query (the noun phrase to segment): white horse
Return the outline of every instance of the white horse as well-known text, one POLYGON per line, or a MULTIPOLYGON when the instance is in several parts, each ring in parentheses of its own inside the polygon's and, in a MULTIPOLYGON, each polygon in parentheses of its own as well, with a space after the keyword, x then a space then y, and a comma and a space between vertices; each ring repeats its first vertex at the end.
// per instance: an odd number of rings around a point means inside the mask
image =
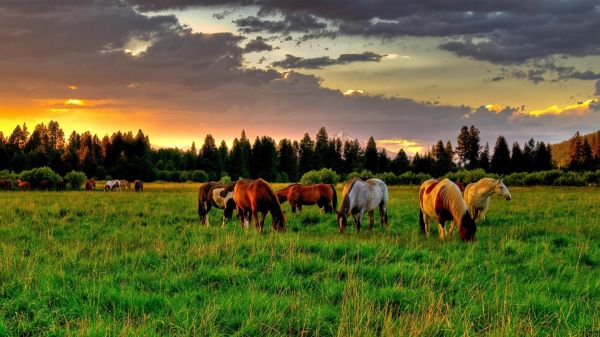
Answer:
POLYGON ((387 210, 389 197, 387 185, 379 179, 370 179, 366 181, 357 179, 348 181, 344 187, 343 194, 342 203, 337 214, 337 220, 339 227, 340 233, 343 233, 347 224, 348 215, 352 214, 356 225, 357 231, 360 231, 361 222, 364 212, 367 212, 369 216, 369 230, 371 230, 374 222, 374 211, 378 206, 381 226, 388 226, 388 219, 387 210))
POLYGON ((420 208, 419 219, 421 231, 428 237, 430 232, 430 219, 436 219, 438 223, 438 232, 440 239, 444 239, 448 235, 452 237, 455 225, 457 224, 459 229, 459 235, 463 241, 471 241, 475 239, 476 225, 469 211, 458 186, 448 179, 439 180, 435 179, 431 179, 424 182, 420 188, 419 198, 420 208), (445 226, 445 221, 451 221, 450 229, 447 233, 445 226))
POLYGON ((104 187, 104 191, 113 191, 116 189, 120 190, 120 181, 118 180, 110 180, 106 182, 104 187))
POLYGON ((464 192, 464 198, 475 221, 476 220, 484 220, 489 207, 490 197, 494 194, 502 196, 509 202, 511 199, 511 195, 501 178, 497 179, 489 178, 484 178, 474 183, 467 185, 464 192))
POLYGON ((236 207, 235 201, 233 199, 235 183, 231 183, 224 187, 217 187, 212 190, 211 203, 214 207, 225 210, 224 211, 222 223, 222 227, 225 226, 225 222, 231 219, 233 211, 236 207))

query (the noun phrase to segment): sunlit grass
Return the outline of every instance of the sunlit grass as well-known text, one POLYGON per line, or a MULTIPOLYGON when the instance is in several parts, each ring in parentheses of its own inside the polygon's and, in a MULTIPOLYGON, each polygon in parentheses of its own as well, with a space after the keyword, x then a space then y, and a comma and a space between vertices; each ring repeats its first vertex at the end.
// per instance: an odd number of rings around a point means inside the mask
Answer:
POLYGON ((139 335, 334 336, 411 336, 490 335, 495 336, 600 335, 600 191, 596 188, 512 188, 513 201, 494 199, 487 220, 479 226, 475 244, 422 239, 418 231, 417 187, 391 187, 390 228, 381 228, 377 222, 370 233, 365 226, 358 235, 351 223, 345 235, 338 234, 334 215, 323 214, 314 207, 305 207, 302 213, 293 215, 286 203, 287 233, 271 233, 269 216, 262 237, 253 230, 242 230, 237 220, 220 227, 222 213, 216 209, 210 214, 212 227, 200 227, 196 211, 196 184, 145 184, 145 192, 1 192, 0 197, 0 335, 56 335, 139 335))

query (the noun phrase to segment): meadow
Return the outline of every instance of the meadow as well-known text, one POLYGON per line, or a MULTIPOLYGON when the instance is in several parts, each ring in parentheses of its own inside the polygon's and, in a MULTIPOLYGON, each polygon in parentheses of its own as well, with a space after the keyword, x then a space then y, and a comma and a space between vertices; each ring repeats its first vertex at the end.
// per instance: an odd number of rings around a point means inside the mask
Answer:
POLYGON ((511 188, 512 202, 494 197, 487 219, 478 226, 476 243, 464 244, 457 238, 443 243, 435 237, 425 240, 418 231, 418 186, 390 187, 390 228, 356 231, 351 225, 343 236, 338 233, 334 214, 322 214, 314 207, 305 207, 301 214, 292 215, 286 202, 287 232, 273 233, 267 216, 266 233, 261 236, 253 230, 243 230, 235 219, 222 228, 220 210, 211 210, 209 227, 200 226, 196 210, 196 184, 146 184, 144 193, 122 192, 0 192, 0 336, 223 336, 466 336, 600 336, 600 188, 537 187, 511 188))

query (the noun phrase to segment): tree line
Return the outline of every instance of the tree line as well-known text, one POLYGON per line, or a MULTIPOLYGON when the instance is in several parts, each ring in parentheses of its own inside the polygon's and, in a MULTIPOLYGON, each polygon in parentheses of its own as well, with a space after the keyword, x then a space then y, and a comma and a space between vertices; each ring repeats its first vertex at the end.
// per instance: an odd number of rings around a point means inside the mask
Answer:
MULTIPOLYGON (((71 171, 83 171, 88 177, 138 179, 149 181, 157 179, 175 181, 192 178, 217 180, 221 177, 229 176, 233 179, 244 177, 262 177, 270 181, 299 181, 305 172, 329 168, 345 177, 352 172, 368 171, 374 174, 388 172, 400 175, 406 172, 423 173, 438 177, 461 168, 470 170, 481 169, 491 173, 504 174, 550 170, 555 167, 549 145, 532 139, 521 146, 518 142, 514 142, 511 149, 505 137, 499 136, 492 150, 488 144, 480 144, 479 130, 474 126, 461 128, 454 148, 450 140, 444 141, 440 140, 431 147, 411 158, 402 149, 391 157, 385 149, 379 149, 372 136, 363 148, 358 140, 330 138, 325 128, 321 128, 313 139, 307 132, 301 140, 282 139, 278 142, 268 136, 256 137, 252 142, 242 130, 240 137, 235 138, 230 149, 223 140, 218 144, 212 135, 207 134, 199 150, 194 142, 188 150, 173 148, 153 148, 147 135, 141 129, 136 133, 119 131, 101 138, 87 131, 80 134, 74 131, 67 137, 57 121, 50 121, 47 125, 43 123, 36 125, 31 134, 26 124, 16 126, 13 132, 6 138, 0 131, 0 170, 19 172, 33 168, 47 166, 62 176, 71 171)), ((569 168, 575 170, 592 170, 598 167, 600 160, 600 143, 594 148, 577 133, 572 140, 572 160, 569 168)))

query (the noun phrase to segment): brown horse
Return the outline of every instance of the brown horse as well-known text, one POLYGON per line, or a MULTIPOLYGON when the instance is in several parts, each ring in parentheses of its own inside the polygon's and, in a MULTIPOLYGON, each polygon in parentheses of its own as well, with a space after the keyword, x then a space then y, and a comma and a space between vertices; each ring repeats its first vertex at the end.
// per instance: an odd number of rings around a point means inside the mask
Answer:
POLYGON ((209 225, 209 219, 208 214, 210 210, 212 205, 211 201, 212 197, 212 189, 220 187, 224 187, 224 185, 219 182, 211 181, 201 185, 198 191, 198 214, 200 218, 202 224, 209 225))
POLYGON ((30 189, 30 184, 28 181, 20 180, 22 179, 18 179, 16 180, 17 186, 17 190, 20 191, 29 191, 30 189))
POLYGON ((290 204, 293 213, 295 213, 297 209, 300 213, 303 205, 318 205, 318 207, 324 209, 325 213, 332 213, 337 207, 337 194, 334 186, 329 184, 319 184, 309 185, 293 184, 277 192, 280 203, 283 200, 287 200, 290 204))
POLYGON ((119 183, 119 185, 122 190, 125 189, 126 189, 130 191, 132 190, 131 185, 128 180, 120 180, 119 183))
POLYGON ((96 183, 95 179, 91 178, 86 181, 85 188, 86 191, 91 191, 96 189, 96 183))
POLYGON ((10 180, 9 180, 4 179, 0 180, 0 188, 8 190, 11 190, 12 188, 12 184, 10 180))
POLYGON ((262 234, 265 217, 270 211, 272 218, 272 228, 277 231, 285 231, 285 217, 278 198, 268 183, 264 180, 260 178, 256 180, 242 180, 237 182, 234 189, 234 199, 236 204, 238 216, 241 222, 243 228, 249 226, 250 212, 254 220, 254 227, 262 234), (261 214, 261 218, 259 222, 258 215, 259 211, 261 214))
POLYGON ((140 180, 135 180, 134 183, 134 188, 136 192, 143 192, 143 187, 144 189, 143 182, 140 180))

